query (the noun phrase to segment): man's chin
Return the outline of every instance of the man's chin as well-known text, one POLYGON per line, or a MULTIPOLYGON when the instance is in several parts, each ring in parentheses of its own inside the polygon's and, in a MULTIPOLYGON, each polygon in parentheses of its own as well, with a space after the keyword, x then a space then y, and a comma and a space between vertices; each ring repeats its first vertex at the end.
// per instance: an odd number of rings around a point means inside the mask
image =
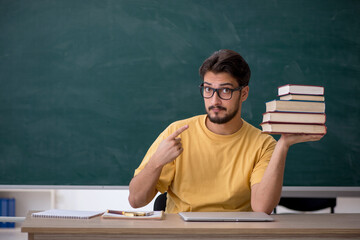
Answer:
POLYGON ((217 124, 223 124, 227 123, 233 119, 237 114, 238 111, 236 111, 229 113, 222 112, 219 114, 213 113, 212 114, 207 111, 207 115, 210 122, 217 124), (219 116, 220 114, 223 115, 224 116, 219 116))
POLYGON ((229 118, 228 116, 221 117, 217 116, 212 116, 209 114, 208 113, 208 118, 210 121, 211 122, 217 124, 224 124, 230 121, 233 118, 229 118))

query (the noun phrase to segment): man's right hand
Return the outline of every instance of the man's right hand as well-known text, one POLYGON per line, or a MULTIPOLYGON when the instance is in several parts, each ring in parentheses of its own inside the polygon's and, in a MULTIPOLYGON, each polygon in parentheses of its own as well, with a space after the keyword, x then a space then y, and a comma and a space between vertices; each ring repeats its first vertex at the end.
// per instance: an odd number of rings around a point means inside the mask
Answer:
POLYGON ((183 151, 181 140, 178 136, 183 132, 190 126, 186 125, 178 129, 161 142, 153 156, 153 161, 156 161, 156 165, 161 166, 163 166, 171 162, 177 158, 183 151))

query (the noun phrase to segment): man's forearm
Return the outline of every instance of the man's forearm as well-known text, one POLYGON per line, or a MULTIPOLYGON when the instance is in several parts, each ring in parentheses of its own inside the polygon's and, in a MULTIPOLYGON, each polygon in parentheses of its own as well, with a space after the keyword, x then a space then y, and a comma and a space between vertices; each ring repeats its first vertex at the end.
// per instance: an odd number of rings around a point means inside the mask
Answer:
POLYGON ((162 170, 162 166, 157 166, 150 160, 143 170, 136 176, 132 179, 129 185, 129 202, 132 207, 137 208, 142 207, 148 204, 153 199, 157 192, 156 187, 158 180, 162 170))
POLYGON ((254 189, 254 195, 252 194, 251 204, 254 211, 267 212, 269 215, 279 202, 281 195, 283 180, 285 165, 286 158, 289 147, 285 142, 280 139, 275 148, 272 156, 268 166, 261 181, 254 189))
POLYGON ((189 125, 184 125, 171 134, 160 143, 155 153, 154 153, 145 167, 137 176, 132 179, 129 185, 129 202, 132 207, 136 208, 141 207, 146 205, 153 199, 157 192, 156 185, 159 179, 163 166, 175 160, 183 151, 181 140, 178 136, 183 132, 188 129, 189 125))
POLYGON ((271 213, 278 203, 280 199, 281 195, 284 173, 286 157, 290 146, 297 143, 312 141, 317 141, 321 139, 324 135, 317 135, 295 134, 283 134, 279 140, 275 148, 272 156, 268 166, 260 183, 256 184, 252 187, 251 201, 251 205, 254 211, 260 211, 264 212, 271 213))

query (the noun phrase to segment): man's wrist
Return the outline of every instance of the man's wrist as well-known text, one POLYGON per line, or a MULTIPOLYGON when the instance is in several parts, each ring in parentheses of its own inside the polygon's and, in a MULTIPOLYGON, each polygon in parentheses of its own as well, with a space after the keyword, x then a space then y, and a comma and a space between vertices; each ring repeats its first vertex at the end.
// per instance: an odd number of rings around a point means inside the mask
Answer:
POLYGON ((277 145, 280 145, 278 146, 282 148, 281 149, 288 151, 291 145, 291 144, 285 141, 283 137, 281 137, 278 142, 277 145))
POLYGON ((161 171, 164 165, 160 163, 159 162, 161 161, 157 161, 157 158, 155 154, 150 158, 150 159, 147 165, 147 167, 154 171, 159 171, 159 170, 161 171))

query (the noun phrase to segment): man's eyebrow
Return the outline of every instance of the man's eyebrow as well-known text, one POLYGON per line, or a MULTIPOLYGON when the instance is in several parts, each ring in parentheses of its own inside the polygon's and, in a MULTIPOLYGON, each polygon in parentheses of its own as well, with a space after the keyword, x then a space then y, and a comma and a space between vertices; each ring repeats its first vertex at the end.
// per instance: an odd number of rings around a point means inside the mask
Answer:
MULTIPOLYGON (((219 85, 222 86, 229 86, 233 87, 235 86, 231 83, 223 83, 219 85)), ((213 84, 206 82, 204 82, 204 83, 204 84, 211 85, 213 84)))
POLYGON ((224 84, 220 84, 220 86, 233 86, 231 87, 235 86, 231 83, 222 83, 224 84))

